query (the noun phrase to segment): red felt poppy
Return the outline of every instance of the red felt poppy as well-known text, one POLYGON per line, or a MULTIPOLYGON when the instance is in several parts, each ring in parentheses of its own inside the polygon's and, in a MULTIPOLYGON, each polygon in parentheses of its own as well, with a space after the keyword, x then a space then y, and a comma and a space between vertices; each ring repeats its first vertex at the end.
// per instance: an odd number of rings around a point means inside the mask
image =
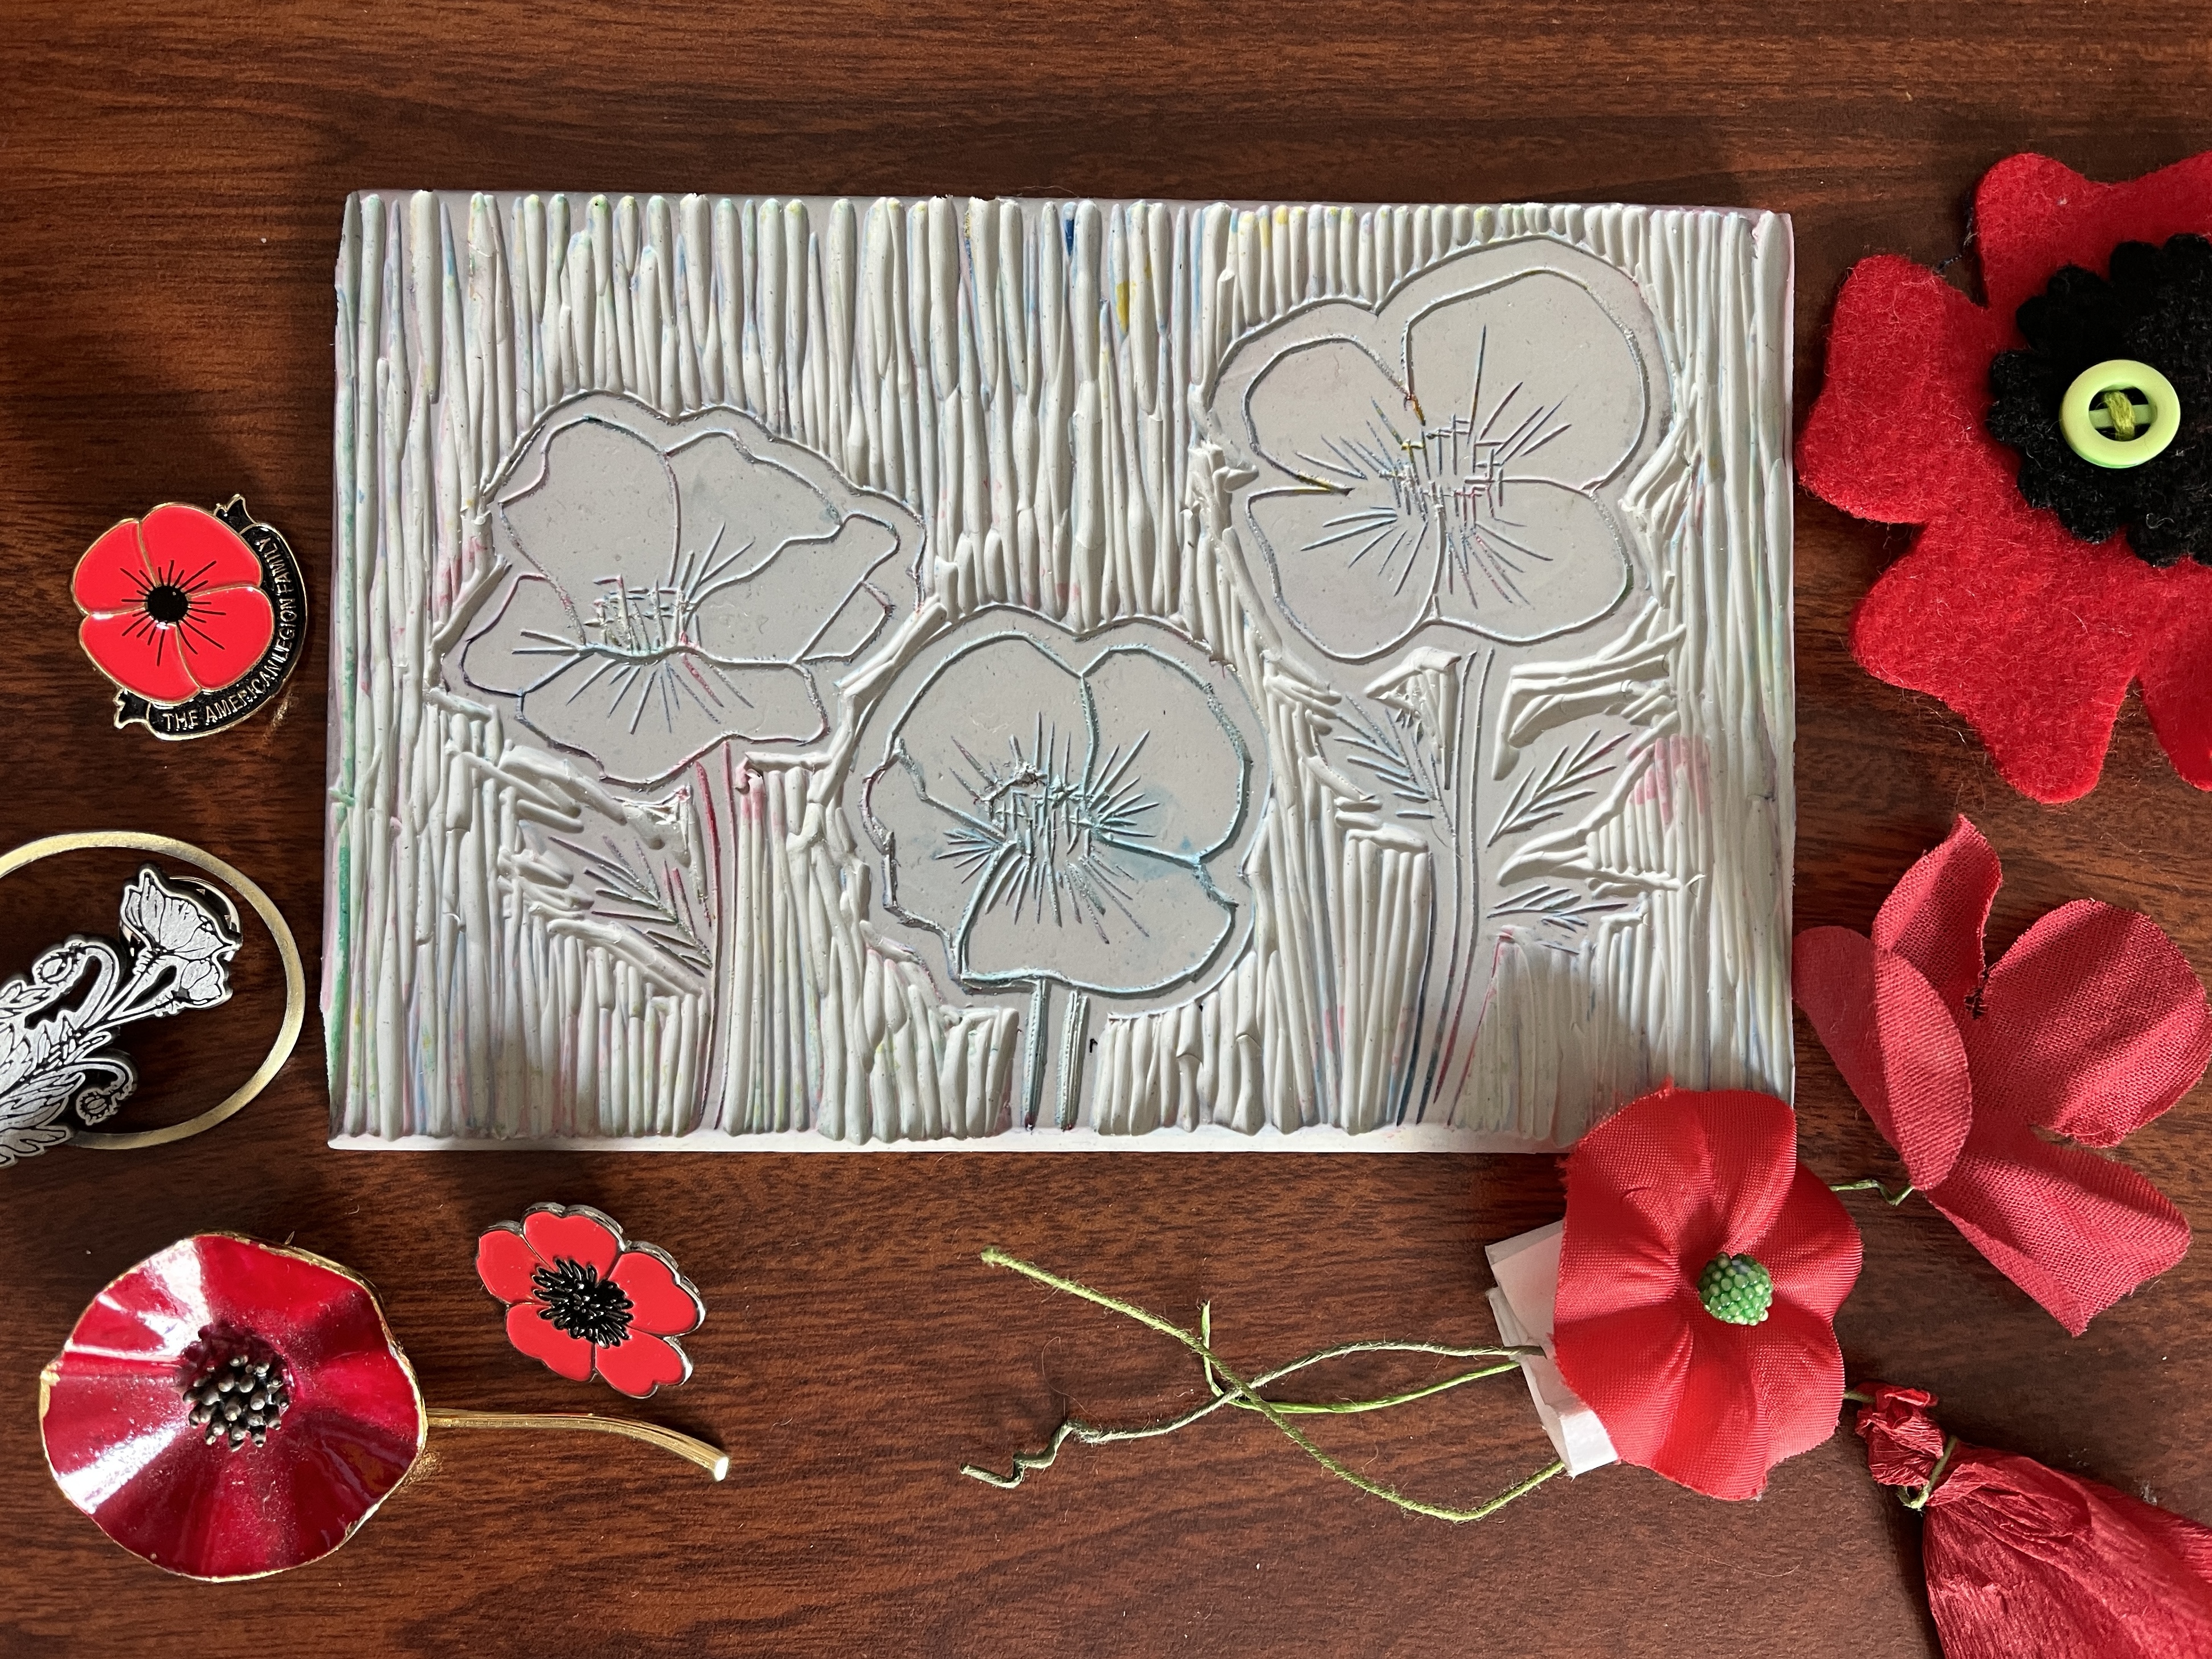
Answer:
POLYGON ((1796 1156, 1795 1115, 1782 1100, 1747 1091, 1688 1092, 1667 1089, 1634 1102, 1585 1136, 1566 1160, 1566 1207, 1553 1338, 1556 1361, 1569 1386, 1596 1413, 1620 1456, 1709 1496, 1735 1500, 1758 1497, 1773 1465, 1826 1440, 1835 1430, 1843 1389, 1842 1363, 1832 1319, 1854 1284, 1861 1265, 1861 1239, 1838 1200, 1796 1156))
POLYGON ((1882 574, 1852 619, 1852 654, 1877 678, 1936 696, 1977 727, 2003 777, 2042 801, 2071 800, 2094 787, 2128 685, 2139 681, 2152 726, 2176 767, 2196 787, 2212 789, 2212 567, 2187 560, 2158 569, 2133 556, 2121 535, 2094 544, 2072 537, 2053 512, 2028 507, 2015 487, 2018 456, 1984 429, 1992 359, 2025 343, 2014 322, 2017 308, 2068 264, 2102 271, 2116 244, 2212 230, 2212 153, 2122 185, 2099 185, 2045 156, 2017 155, 1990 171, 1978 189, 1973 224, 1988 307, 1978 307, 1936 273, 1897 256, 1876 256, 1854 266, 1836 303, 1824 384, 1798 447, 1800 477, 1814 494, 1860 518, 1924 527, 1908 552, 1882 574))
POLYGON ((1984 928, 2002 877, 1995 852, 1963 817, 1942 845, 1914 865, 1879 910, 1871 939, 1838 927, 1799 933, 1794 951, 1794 993, 1847 1083, 1904 1160, 1909 1179, 2004 1273, 2078 1336, 2095 1313, 2179 1260, 2190 1241, 2188 1223, 2142 1175, 2084 1148, 2111 1146, 2179 1101, 2212 1061, 2212 1017, 2202 984, 2172 942, 2145 916, 2091 901, 2075 901, 2043 917, 1986 970, 1984 928))
POLYGON ((112 1282, 86 1310, 41 1380, 40 1418, 46 1456, 62 1492, 118 1545, 170 1571, 204 1580, 254 1577, 308 1563, 342 1545, 404 1478, 422 1447, 427 1419, 415 1379, 367 1285, 341 1267, 307 1253, 216 1233, 189 1237, 150 1257, 112 1282))
POLYGON ((596 1375, 622 1393, 641 1399, 688 1379, 692 1364, 676 1338, 698 1328, 705 1312, 696 1291, 665 1253, 647 1244, 629 1243, 615 1221, 592 1208, 545 1204, 533 1206, 519 1224, 500 1223, 480 1236, 476 1267, 484 1287, 507 1307, 506 1327, 513 1345, 562 1376, 583 1382, 596 1375))
POLYGON ((1863 1386, 1870 1399, 1855 1419, 1875 1480, 1904 1489, 1923 1517, 1922 1554, 1928 1594, 1946 1659, 2008 1659, 2033 1653, 2041 1659, 2165 1659, 2212 1651, 2212 1528, 2106 1486, 2013 1454, 1967 1445, 1947 1435, 1928 1414, 1934 1395, 1877 1382, 1863 1386))
POLYGON ((219 518, 198 507, 173 503, 156 507, 142 520, 124 520, 98 538, 78 562, 71 587, 83 616, 80 641, 96 666, 124 689, 156 705, 173 705, 240 682, 254 668, 275 636, 276 617, 262 585, 262 563, 244 540, 219 518))

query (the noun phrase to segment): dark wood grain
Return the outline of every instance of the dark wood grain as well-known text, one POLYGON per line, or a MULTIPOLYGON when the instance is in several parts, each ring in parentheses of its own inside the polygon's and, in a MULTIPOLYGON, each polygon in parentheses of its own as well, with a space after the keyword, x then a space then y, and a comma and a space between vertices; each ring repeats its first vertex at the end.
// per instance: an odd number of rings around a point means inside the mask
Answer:
MULTIPOLYGON (((0 1175, 0 1650, 10 1654, 1312 1654, 1911 1655, 1932 1652, 1914 1528, 1844 1436, 1779 1469, 1763 1503, 1722 1505, 1628 1468, 1551 1485, 1492 1523, 1462 1530, 1404 1516, 1333 1482, 1249 1418, 1148 1444, 1075 1452, 1020 1493, 989 1492, 955 1469, 1035 1443, 1064 1407, 1139 1417, 1190 1399, 1198 1379, 1167 1343, 980 1265, 995 1242, 1170 1312, 1212 1297, 1226 1351, 1252 1364, 1355 1335, 1487 1336, 1480 1246, 1558 1213, 1557 1172, 1547 1158, 398 1156, 327 1151, 317 1029, 247 1115, 188 1146, 125 1157, 66 1149, 0 1175), (270 1582, 209 1588, 169 1580, 109 1547, 50 1486, 33 1417, 33 1376, 106 1278, 186 1231, 216 1227, 297 1241, 370 1275, 435 1401, 572 1409, 581 1394, 510 1351, 470 1268, 475 1232, 542 1198, 597 1203, 679 1256, 710 1304, 693 1382, 653 1410, 731 1448, 726 1486, 623 1448, 452 1433, 362 1535, 327 1562, 270 1582)), ((1194 3, 916 7, 873 0, 619 7, 86 6, 15 0, 0 59, 0 847, 63 829, 151 828, 199 842, 256 875, 318 953, 323 760, 320 647, 280 710, 228 738, 173 748, 110 728, 108 693, 76 652, 68 574, 93 533, 154 501, 244 492, 327 586, 332 257, 344 193, 361 185, 1757 204, 1796 216, 1801 411, 1817 384, 1825 315, 1847 264, 1879 247, 1940 263, 1960 253, 1972 182, 2004 154, 2038 147, 2105 179, 2130 176, 2202 147, 2212 76, 2197 5, 1194 3)), ((1863 925, 1889 884, 1963 810, 2005 858, 2000 943, 2053 904, 2085 894, 2146 909, 2212 971, 2212 801, 2177 781, 2130 702, 2099 790, 2059 811, 2015 797, 1944 709, 1869 680, 1841 645, 1846 612, 1904 538, 1799 502, 1799 922, 1863 925)), ((1838 1323, 1850 1370, 1936 1389, 1950 1426, 2212 1519, 2212 1255, 2202 1250, 2073 1341, 1923 1206, 1865 1204, 1866 1273, 1838 1323)), ((1328 1431, 1355 1466, 1446 1501, 1480 1498, 1548 1458, 1517 1382, 1328 1431)), ((11 880, 0 900, 0 972, 70 929, 107 927, 125 859, 90 860, 11 880)), ((173 1109, 209 1095, 276 1016, 279 988, 264 965, 211 1036, 161 1032, 142 1047, 173 1109)), ((1892 1167, 1878 1139, 1800 1027, 1806 1155, 1836 1179, 1892 1167)), ((2212 1093, 2202 1089, 2124 1152, 2197 1218, 2212 1217, 2212 1093)))

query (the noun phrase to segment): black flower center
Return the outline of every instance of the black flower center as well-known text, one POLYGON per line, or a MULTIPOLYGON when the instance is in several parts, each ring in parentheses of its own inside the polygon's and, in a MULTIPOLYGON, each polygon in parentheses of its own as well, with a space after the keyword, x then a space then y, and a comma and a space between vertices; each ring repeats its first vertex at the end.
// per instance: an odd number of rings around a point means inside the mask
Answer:
POLYGON ((277 1425, 290 1403, 290 1379, 282 1357, 263 1339, 225 1327, 209 1327, 185 1354, 179 1370, 179 1389, 191 1407, 191 1421, 204 1429, 205 1444, 225 1443, 234 1451, 249 1442, 258 1447, 277 1425))
MULTIPOLYGON (((2132 553, 2154 567, 2168 566, 2186 556, 2212 566, 2212 241, 2185 234, 2162 245, 2123 242, 2110 254, 2108 276, 2068 265, 2018 309, 2015 320, 2029 349, 1999 354, 1990 366, 1987 430, 2021 454, 2016 487, 2030 506, 2052 510, 2072 536, 2094 544, 2124 530, 2132 553), (2163 374, 2177 395, 2180 427, 2166 447, 2140 464, 2100 465, 2079 454, 2061 428, 2061 407, 2069 389, 2088 368, 2118 359, 2146 365, 2163 374)), ((2122 444, 2141 435, 2144 388, 2114 382, 2091 422, 2122 444)))
POLYGON ((616 1346, 627 1339, 633 1304, 623 1291, 611 1281, 601 1279, 592 1266, 567 1259, 557 1259, 551 1267, 538 1267, 532 1275, 535 1298, 540 1304, 540 1316, 552 1322, 558 1330, 598 1346, 616 1346))
POLYGON ((165 582, 151 586, 145 594, 143 603, 146 613, 155 622, 172 624, 180 622, 189 614, 191 607, 190 597, 183 587, 173 583, 165 582))

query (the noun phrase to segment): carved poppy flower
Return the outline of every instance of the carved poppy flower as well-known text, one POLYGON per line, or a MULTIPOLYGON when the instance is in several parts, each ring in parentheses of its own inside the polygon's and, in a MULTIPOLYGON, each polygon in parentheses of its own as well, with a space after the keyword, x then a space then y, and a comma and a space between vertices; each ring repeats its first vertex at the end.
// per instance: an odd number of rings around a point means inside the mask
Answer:
POLYGON ((1625 535, 1609 503, 1665 426, 1666 390, 1646 373, 1648 311, 1630 280, 1599 258, 1547 240, 1460 255, 1401 285, 1379 307, 1346 299, 1300 307, 1238 345, 1210 400, 1216 416, 1261 463, 1243 507, 1285 615, 1315 647, 1340 661, 1370 662, 1438 623, 1500 641, 1531 642, 1585 627, 1613 610, 1630 587, 1625 535))
POLYGON ((1809 928, 1795 941, 1794 993, 1845 1080, 1904 1161, 1911 1181, 1989 1260, 2078 1336, 2095 1313, 2179 1261, 2190 1240, 2188 1223, 2143 1176, 2087 1149, 2109 1147, 2177 1103, 2212 1060, 2212 1018, 2201 982, 2173 943, 2145 916, 2088 900, 2069 902, 2039 920, 1994 966, 1985 966, 1984 927, 2002 877, 1994 851, 1963 817, 1942 846, 1917 862, 1880 908, 1870 938, 1842 927, 1809 928))
POLYGON ((337 1549, 369 1516, 410 1468, 423 1443, 427 1417, 415 1380, 367 1285, 343 1268, 307 1253, 215 1233, 185 1238, 112 1282, 79 1319, 61 1353, 41 1376, 40 1419, 47 1459, 62 1492, 118 1545, 172 1572, 206 1580, 252 1577, 302 1565, 337 1549))
POLYGON ((666 1255, 651 1245, 628 1243, 617 1224, 593 1208, 544 1204, 532 1207, 520 1224, 500 1223, 480 1236, 477 1261, 481 1282, 507 1308, 506 1329, 514 1346, 565 1377, 585 1382, 595 1374, 619 1391, 639 1399, 689 1378, 692 1364, 675 1338, 698 1328, 705 1311, 696 1290, 666 1255))
POLYGON ((1863 1253, 1858 1233, 1828 1186, 1796 1158, 1795 1115, 1781 1100, 1747 1091, 1688 1092, 1667 1090, 1639 1099, 1587 1134, 1566 1159, 1566 1208, 1553 1342, 1555 1360, 1568 1386, 1596 1413, 1620 1457, 1716 1498, 1758 1497, 1773 1465, 1826 1440, 1836 1427, 1843 1389, 1842 1363, 1832 1319, 1856 1281, 1863 1253))
POLYGON ((1168 989, 1217 957, 1241 921, 1236 863, 1255 826, 1255 748, 1197 652, 1158 624, 1125 622, 1096 641, 1079 642, 1054 627, 994 613, 921 657, 886 696, 883 758, 863 782, 864 818, 884 857, 885 907, 896 919, 940 938, 953 975, 963 985, 988 988, 1048 981, 1110 998, 1140 997, 1168 989))
POLYGON ((659 782, 726 738, 784 747, 813 741, 829 728, 828 685, 916 598, 912 569, 921 529, 902 505, 850 486, 820 457, 731 410, 711 410, 672 425, 632 400, 600 393, 559 407, 512 463, 489 518, 493 547, 510 576, 460 654, 459 672, 475 690, 508 701, 520 721, 550 747, 589 757, 606 780, 639 788, 659 782))
POLYGON ((143 520, 125 520, 100 536, 80 559, 72 580, 73 597, 85 616, 80 626, 81 643, 97 667, 121 687, 156 705, 173 705, 234 684, 252 672, 275 636, 276 615, 262 590, 262 563, 242 538, 214 514, 191 506, 172 503, 154 507, 143 520))
MULTIPOLYGON (((1814 493, 1863 519, 1923 526, 1910 550, 1884 573, 1852 619, 1850 650, 1881 680, 1936 696, 1976 727, 2007 781, 2039 800, 2071 800, 2093 787, 2128 686, 2138 681, 2154 730, 2176 767, 2196 787, 2212 789, 2212 567, 2188 558, 2156 568, 2114 530, 2135 511, 2136 495, 2102 514, 2106 540, 2077 539, 2050 503, 2049 445, 2023 480, 2021 453, 1990 432, 1993 367, 2017 377, 2023 351, 2050 345, 2048 287, 2069 266, 2105 272, 2119 246, 2212 229, 2212 155, 2201 155, 2126 185, 2099 185, 2046 157, 2012 156, 1986 174, 1977 193, 1974 222, 1987 308, 1911 260, 1886 255, 1855 266, 1837 301, 1824 385, 1799 446, 1800 477, 1814 493)), ((2183 409, 2184 431, 2160 466, 2200 466, 2202 412, 2183 409)), ((2166 343, 2182 358, 2202 358, 2203 339, 2172 337, 2166 343)), ((2169 325, 2147 337, 2131 323, 2112 337, 2137 342, 2179 331, 2169 325)), ((2018 410, 2007 409, 1996 423, 2018 439, 2018 410)), ((2170 358, 2178 381, 2203 384, 2170 358)), ((2172 549, 2147 539, 2151 556, 2168 557, 2172 549)))

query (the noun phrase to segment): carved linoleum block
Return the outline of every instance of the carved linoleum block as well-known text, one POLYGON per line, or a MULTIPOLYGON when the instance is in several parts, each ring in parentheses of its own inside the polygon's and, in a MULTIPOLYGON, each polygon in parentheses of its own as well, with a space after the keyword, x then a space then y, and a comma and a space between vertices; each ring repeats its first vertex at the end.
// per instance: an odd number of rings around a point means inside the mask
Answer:
POLYGON ((400 194, 351 199, 339 259, 326 1011, 336 1140, 357 1146, 563 1141, 684 1146, 1471 1150, 1553 1147, 1653 1085, 1790 1089, 1790 231, 1776 215, 1700 210, 400 194))

